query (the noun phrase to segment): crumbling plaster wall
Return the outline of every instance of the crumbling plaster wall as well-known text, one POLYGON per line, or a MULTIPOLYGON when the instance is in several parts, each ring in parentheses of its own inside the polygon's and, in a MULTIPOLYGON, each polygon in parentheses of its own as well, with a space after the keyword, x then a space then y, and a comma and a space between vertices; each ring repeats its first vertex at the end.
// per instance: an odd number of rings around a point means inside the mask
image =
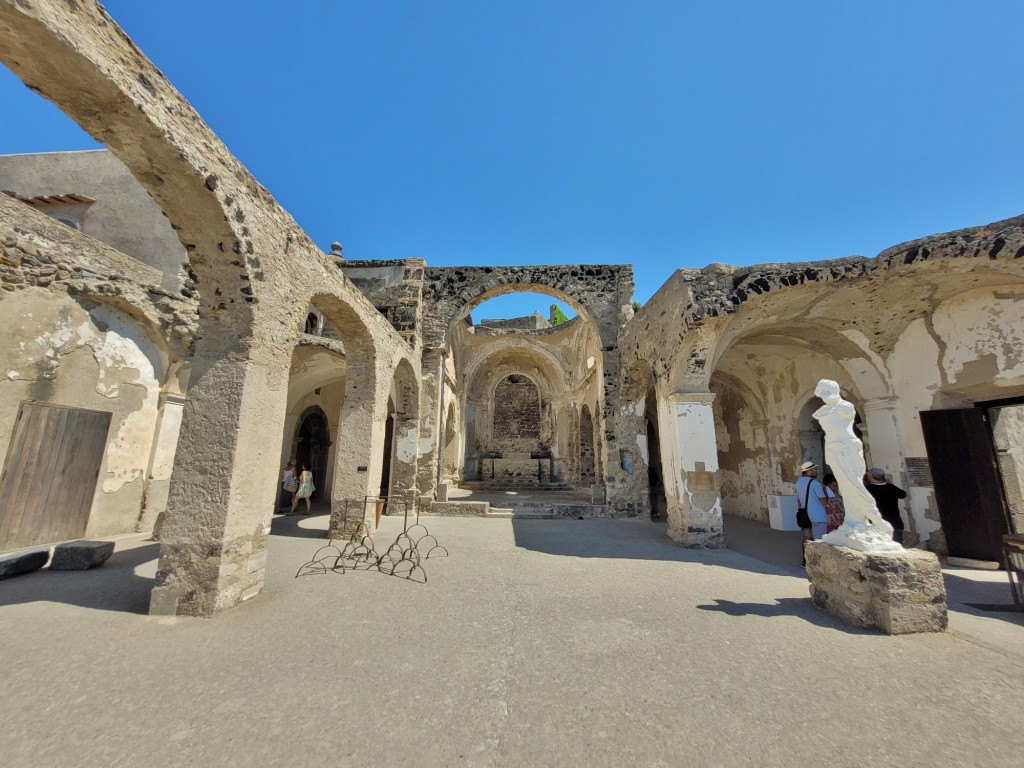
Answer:
MULTIPOLYGON (((973 403, 1024 395, 1024 361, 1021 356, 1024 343, 1024 285, 1007 283, 1003 287, 974 289, 954 296, 938 305, 927 315, 910 323, 887 360, 896 399, 893 414, 900 443, 898 449, 900 457, 927 457, 919 413, 923 410, 968 406, 973 403)), ((929 484, 913 484, 901 464, 884 466, 910 493, 910 507, 914 527, 934 550, 945 551, 934 492, 929 484)))
POLYGON ((863 412, 862 399, 846 369, 825 353, 796 344, 778 344, 738 345, 722 358, 711 381, 711 389, 716 395, 714 403, 717 445, 720 459, 719 479, 724 513, 768 522, 768 495, 794 494, 794 483, 799 478, 798 466, 805 457, 801 447, 799 415, 809 402, 815 410, 821 403, 812 393, 821 377, 838 381, 845 395, 863 412))
MULTIPOLYGON (((650 359, 660 395, 716 390, 709 377, 719 369, 743 379, 734 369, 739 342, 759 347, 750 351, 753 359, 769 357, 771 336, 788 339, 789 358, 797 361, 801 344, 825 355, 811 379, 833 376, 859 399, 868 432, 869 461, 889 471, 897 483, 909 484, 903 457, 925 455, 916 411, 1020 392, 1019 363, 1013 350, 1019 346, 1019 293, 1024 252, 1023 216, 1000 222, 920 239, 888 249, 875 258, 853 257, 822 262, 740 268, 714 264, 702 270, 679 270, 623 330, 621 349, 626 359, 650 359)), ((938 525, 930 489, 911 489, 912 525, 927 539, 938 525)), ((737 391, 731 388, 725 406, 717 406, 719 439, 729 438, 727 452, 734 453, 740 419, 723 417, 722 408, 736 403, 737 391)), ((720 477, 726 488, 746 489, 759 467, 737 455, 736 468, 746 462, 748 469, 720 477)), ((741 443, 759 440, 756 422, 741 443)), ((739 513, 754 514, 750 503, 732 506, 739 513)), ((780 448, 777 466, 787 463, 786 451, 780 448)), ((771 444, 771 418, 763 437, 771 444)), ((777 384, 796 381, 784 375, 777 384)), ((750 409, 769 411, 765 403, 750 409)))
MULTIPOLYGON (((168 393, 179 390, 183 358, 188 356, 195 329, 195 302, 166 293, 160 286, 160 273, 52 219, 13 198, 0 194, 0 321, 5 329, 0 354, 4 378, 0 382, 0 448, 5 456, 20 403, 26 400, 113 413, 108 442, 86 534, 99 536, 131 532, 151 524, 161 510, 167 482, 166 444, 154 445, 168 393)), ((160 428, 174 433, 171 414, 160 428)))

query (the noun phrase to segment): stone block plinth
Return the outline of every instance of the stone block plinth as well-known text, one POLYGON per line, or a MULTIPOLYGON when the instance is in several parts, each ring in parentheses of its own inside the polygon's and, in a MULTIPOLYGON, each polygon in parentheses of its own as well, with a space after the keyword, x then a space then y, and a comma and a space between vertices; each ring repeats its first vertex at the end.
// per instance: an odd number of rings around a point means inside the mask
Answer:
POLYGON ((933 553, 913 549, 889 553, 867 553, 815 541, 807 544, 806 557, 811 596, 816 605, 852 625, 864 628, 877 628, 888 634, 899 634, 945 631, 948 622, 945 590, 939 561, 933 553))
POLYGON ((86 570, 101 566, 113 554, 115 546, 114 542, 108 541, 92 541, 80 540, 57 545, 54 549, 53 557, 50 566, 50 570, 86 570))

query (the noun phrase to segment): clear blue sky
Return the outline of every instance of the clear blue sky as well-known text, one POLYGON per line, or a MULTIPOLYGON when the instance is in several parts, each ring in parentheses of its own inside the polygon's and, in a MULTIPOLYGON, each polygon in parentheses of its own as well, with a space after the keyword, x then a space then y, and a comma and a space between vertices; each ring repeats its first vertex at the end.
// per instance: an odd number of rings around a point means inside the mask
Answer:
MULTIPOLYGON (((255 175, 325 250, 337 238, 350 258, 426 257, 428 264, 633 263, 639 301, 646 301, 678 267, 820 259, 874 253, 903 240, 1023 214, 1024 6, 1019 0, 841 2, 801 1, 613 2, 302 0, 267 5, 237 0, 108 0, 107 9, 255 175)), ((95 147, 74 125, 4 70, 0 74, 0 153, 95 147)))

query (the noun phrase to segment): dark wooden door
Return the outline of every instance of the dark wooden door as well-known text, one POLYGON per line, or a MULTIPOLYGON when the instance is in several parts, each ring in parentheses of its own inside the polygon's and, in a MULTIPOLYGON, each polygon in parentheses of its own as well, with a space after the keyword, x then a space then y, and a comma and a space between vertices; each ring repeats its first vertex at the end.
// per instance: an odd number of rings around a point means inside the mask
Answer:
POLYGON ((106 444, 111 413, 63 407, 24 401, 19 410, 0 482, 0 551, 82 537, 85 532, 106 444))
POLYGON ((975 559, 1001 562, 1002 535, 1008 532, 1008 515, 991 435, 981 409, 970 408, 921 412, 921 421, 931 469, 938 510, 950 555, 975 559))

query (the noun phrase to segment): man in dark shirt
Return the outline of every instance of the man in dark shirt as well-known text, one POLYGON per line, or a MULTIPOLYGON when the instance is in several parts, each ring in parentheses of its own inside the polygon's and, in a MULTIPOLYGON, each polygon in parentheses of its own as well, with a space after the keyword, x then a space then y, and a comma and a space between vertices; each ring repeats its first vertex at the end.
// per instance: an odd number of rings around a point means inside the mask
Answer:
POLYGON ((906 491, 886 481, 884 470, 877 468, 871 468, 868 472, 866 478, 866 488, 875 500, 881 517, 893 526, 893 540, 899 543, 903 544, 904 527, 899 508, 899 501, 907 497, 906 491))

